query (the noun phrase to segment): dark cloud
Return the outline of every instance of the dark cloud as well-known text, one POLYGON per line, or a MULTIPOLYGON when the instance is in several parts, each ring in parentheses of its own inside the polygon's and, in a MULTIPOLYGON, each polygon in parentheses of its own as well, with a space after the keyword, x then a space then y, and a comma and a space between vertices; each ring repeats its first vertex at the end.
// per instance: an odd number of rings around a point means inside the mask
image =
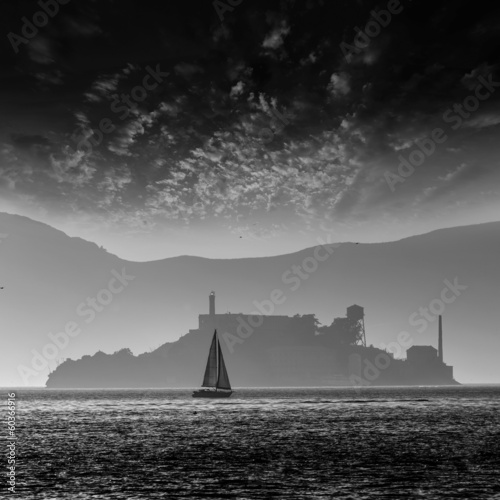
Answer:
POLYGON ((33 149, 31 148, 40 149, 50 149, 52 143, 46 137, 39 135, 34 135, 12 134, 12 143, 17 147, 21 149, 33 149))
MULTIPOLYGON (((5 169, 23 166, 26 178, 41 170, 44 176, 40 193, 28 192, 43 207, 49 192, 51 207, 71 196, 80 200, 78 211, 103 207, 123 220, 144 227, 144 222, 161 216, 167 224, 224 219, 233 228, 235 218, 279 212, 283 220, 307 227, 336 217, 344 224, 355 218, 375 217, 390 212, 398 219, 415 211, 430 201, 436 204, 450 185, 464 194, 479 168, 469 161, 472 150, 486 163, 499 152, 496 142, 489 138, 500 123, 499 93, 494 93, 453 132, 443 120, 443 112, 473 94, 480 77, 499 79, 497 21, 500 17, 500 9, 488 2, 435 4, 429 1, 401 0, 402 9, 381 32, 347 59, 340 44, 355 44, 357 29, 364 29, 374 10, 386 9, 385 2, 247 1, 226 12, 222 24, 211 2, 154 3, 149 1, 80 1, 61 6, 60 13, 16 54, 4 46, 6 64, 0 86, 4 107, 4 126, 0 131, 5 169), (406 155, 436 127, 446 128, 450 139, 392 194, 383 173, 397 169, 400 155, 406 155), (455 150, 468 146, 457 161, 455 150)), ((2 24, 9 31, 20 32, 23 16, 31 17, 39 8, 36 1, 7 6, 2 24)), ((486 183, 498 180, 495 173, 485 168, 467 197, 474 198, 486 183)), ((16 173, 16 182, 8 185, 22 196, 27 185, 16 173)))

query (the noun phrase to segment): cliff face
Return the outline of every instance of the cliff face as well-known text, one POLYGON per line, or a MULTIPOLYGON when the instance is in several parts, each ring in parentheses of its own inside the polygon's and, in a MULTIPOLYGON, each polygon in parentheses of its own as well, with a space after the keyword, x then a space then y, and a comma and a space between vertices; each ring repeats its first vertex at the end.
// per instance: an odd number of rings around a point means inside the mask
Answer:
POLYGON ((56 368, 49 376, 47 382, 47 387, 54 388, 114 388, 137 387, 164 387, 165 373, 165 361, 160 355, 146 354, 135 357, 127 348, 110 355, 100 352, 92 356, 84 356, 78 360, 67 360, 56 368))

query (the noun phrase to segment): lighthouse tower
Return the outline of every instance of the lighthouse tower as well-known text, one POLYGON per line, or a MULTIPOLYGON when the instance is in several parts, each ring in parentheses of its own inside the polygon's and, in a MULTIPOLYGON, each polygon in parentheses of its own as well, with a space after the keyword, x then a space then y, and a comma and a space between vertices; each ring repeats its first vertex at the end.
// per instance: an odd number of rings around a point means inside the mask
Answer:
POLYGON ((215 317, 215 292, 213 291, 212 290, 209 296, 209 314, 212 318, 215 317))
POLYGON ((212 331, 216 328, 215 309, 215 293, 216 292, 212 291, 209 295, 209 322, 210 328, 212 331))

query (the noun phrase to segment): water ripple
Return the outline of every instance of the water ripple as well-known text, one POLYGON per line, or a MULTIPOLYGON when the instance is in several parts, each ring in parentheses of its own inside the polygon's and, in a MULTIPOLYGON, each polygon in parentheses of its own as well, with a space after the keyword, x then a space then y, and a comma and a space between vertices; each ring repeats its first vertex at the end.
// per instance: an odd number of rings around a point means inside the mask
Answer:
POLYGON ((239 389, 231 399, 222 401, 196 400, 185 390, 119 390, 115 391, 23 390, 18 391, 18 490, 24 499, 153 499, 157 498, 214 499, 318 499, 489 498, 500 492, 500 387, 461 387, 457 388, 412 388, 364 389, 360 392, 346 389, 239 389))

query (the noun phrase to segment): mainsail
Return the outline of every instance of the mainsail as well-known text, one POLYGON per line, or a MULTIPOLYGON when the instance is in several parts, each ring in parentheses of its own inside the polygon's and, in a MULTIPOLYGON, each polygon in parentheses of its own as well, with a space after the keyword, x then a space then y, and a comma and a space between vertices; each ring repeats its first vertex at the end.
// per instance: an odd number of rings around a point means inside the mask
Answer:
POLYGON ((217 344, 218 344, 215 331, 214 334, 209 353, 207 364, 203 381, 202 386, 205 387, 216 387, 217 383, 218 376, 217 363, 217 344))
POLYGON ((204 377, 202 385, 204 387, 214 387, 220 389, 231 390, 231 388, 221 349, 217 336, 217 332, 215 331, 211 345, 204 377))
POLYGON ((231 388, 227 372, 219 342, 217 339, 217 343, 219 355, 219 369, 217 385, 218 388, 223 389, 231 390, 231 388))

